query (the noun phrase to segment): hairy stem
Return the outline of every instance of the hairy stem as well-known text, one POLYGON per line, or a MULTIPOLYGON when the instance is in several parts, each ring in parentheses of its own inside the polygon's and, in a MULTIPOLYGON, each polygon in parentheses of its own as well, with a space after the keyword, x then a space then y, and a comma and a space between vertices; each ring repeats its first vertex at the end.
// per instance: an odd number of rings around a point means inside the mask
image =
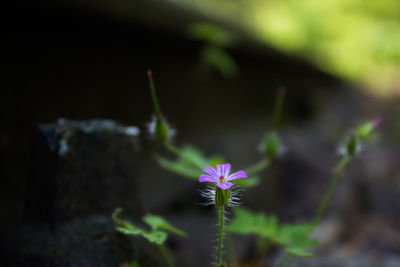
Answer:
POLYGON ((217 256, 217 266, 221 266, 222 262, 222 251, 223 239, 224 221, 224 207, 222 204, 220 207, 219 213, 220 211, 218 220, 219 222, 219 235, 218 239, 217 256))
POLYGON ((164 245, 157 245, 158 248, 168 267, 174 267, 174 266, 171 261, 163 246, 164 245))

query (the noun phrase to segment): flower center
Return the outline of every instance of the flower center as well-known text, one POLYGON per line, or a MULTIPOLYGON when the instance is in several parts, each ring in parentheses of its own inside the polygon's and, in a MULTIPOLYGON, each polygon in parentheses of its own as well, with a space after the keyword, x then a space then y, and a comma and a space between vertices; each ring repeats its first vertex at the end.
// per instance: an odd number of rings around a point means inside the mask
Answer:
POLYGON ((222 183, 224 180, 225 178, 222 174, 219 178, 219 182, 222 183))

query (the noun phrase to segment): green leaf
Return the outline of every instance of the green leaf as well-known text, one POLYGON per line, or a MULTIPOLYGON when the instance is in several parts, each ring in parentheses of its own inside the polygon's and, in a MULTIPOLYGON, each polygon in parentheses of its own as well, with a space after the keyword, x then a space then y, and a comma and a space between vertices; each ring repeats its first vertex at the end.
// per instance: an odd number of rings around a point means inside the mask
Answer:
POLYGON ((163 244, 167 237, 168 236, 166 232, 161 231, 157 230, 153 230, 149 232, 147 232, 141 229, 136 227, 132 227, 128 228, 126 227, 118 226, 117 225, 116 230, 121 232, 127 235, 138 235, 142 236, 148 240, 149 242, 157 244, 163 244))
MULTIPOLYGON (((190 145, 185 145, 180 151, 181 155, 174 160, 170 160, 162 156, 158 155, 155 156, 155 159, 160 166, 169 171, 184 177, 193 179, 197 181, 201 174, 203 174, 202 169, 209 166, 214 167, 218 164, 222 164, 225 162, 223 158, 217 155, 212 156, 209 158, 205 157, 201 151, 194 147, 190 145)), ((258 185, 260 181, 260 177, 248 177, 250 178, 239 179, 235 180, 234 183, 243 187, 249 188, 254 187, 258 185)))
POLYGON ((187 237, 187 234, 173 226, 160 216, 149 214, 147 214, 143 219, 146 223, 150 225, 153 230, 163 229, 180 236, 183 237, 187 237))
POLYGON ((298 224, 286 224, 282 226, 280 230, 278 242, 285 247, 285 249, 287 252, 297 256, 304 257, 311 257, 314 255, 305 249, 314 246, 318 244, 318 240, 308 238, 309 231, 311 226, 309 223, 300 223, 298 224))
POLYGON ((317 244, 319 242, 315 239, 309 239, 308 236, 310 224, 306 223, 289 224, 279 225, 278 218, 274 215, 267 215, 263 213, 255 213, 244 208, 234 208, 234 219, 228 227, 228 231, 238 234, 255 234, 261 237, 266 238, 272 242, 283 246, 288 253, 298 256, 305 257, 310 257, 314 255, 306 249, 317 244))
POLYGON ((187 234, 173 226, 160 216, 149 214, 143 217, 143 221, 147 223, 151 227, 151 231, 146 231, 140 228, 125 220, 120 219, 122 212, 122 208, 117 208, 113 213, 112 217, 116 226, 116 230, 127 235, 139 235, 147 239, 149 242, 157 244, 163 244, 169 235, 163 230, 167 231, 186 238, 187 234))
POLYGON ((228 231, 239 234, 256 234, 263 237, 275 240, 278 232, 278 218, 274 215, 268 216, 263 213, 254 213, 244 208, 234 208, 234 219, 228 227, 228 231))
POLYGON ((313 257, 314 255, 314 254, 310 252, 305 250, 305 249, 297 247, 288 247, 290 248, 285 248, 285 251, 290 254, 301 257, 313 257))
POLYGON ((116 230, 128 235, 140 235, 142 234, 142 230, 140 229, 134 229, 134 230, 122 227, 116 227, 116 230))
POLYGON ((222 75, 226 78, 228 79, 232 78, 237 74, 239 70, 237 65, 233 58, 224 50, 218 47, 212 46, 208 46, 203 49, 202 54, 202 58, 205 62, 218 71, 222 75))
POLYGON ((197 179, 202 173, 198 168, 194 167, 186 162, 179 159, 177 161, 169 160, 161 156, 156 156, 156 158, 155 159, 160 166, 169 171, 182 176, 185 177, 193 179, 197 179))
POLYGON ((230 32, 222 28, 212 24, 206 23, 196 23, 189 26, 188 33, 192 39, 204 41, 221 47, 225 47, 230 46, 234 43, 235 39, 234 35, 230 32))
POLYGON ((151 243, 160 244, 160 245, 164 243, 168 236, 166 232, 155 230, 154 230, 150 232, 143 232, 142 235, 145 238, 151 243))
POLYGON ((202 169, 208 166, 214 166, 217 164, 223 163, 223 159, 218 156, 213 156, 210 158, 205 157, 201 151, 190 145, 185 145, 180 151, 182 156, 179 157, 175 160, 170 160, 165 158, 161 156, 156 156, 156 160, 160 166, 167 170, 182 176, 194 179, 198 179, 202 173, 202 169))

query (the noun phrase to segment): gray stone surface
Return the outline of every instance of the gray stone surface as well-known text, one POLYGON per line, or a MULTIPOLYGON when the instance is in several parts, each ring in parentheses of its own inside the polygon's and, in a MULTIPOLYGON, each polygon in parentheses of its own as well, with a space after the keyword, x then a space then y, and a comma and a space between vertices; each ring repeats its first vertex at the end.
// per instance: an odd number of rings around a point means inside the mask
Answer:
POLYGON ((112 211, 119 206, 124 208, 126 216, 131 219, 142 218, 141 204, 138 196, 137 177, 139 154, 139 129, 135 127, 128 127, 109 120, 73 121, 61 119, 57 123, 40 125, 35 134, 31 169, 26 192, 27 192, 24 226, 9 232, 0 242, 0 251, 5 255, 0 258, 0 266, 117 266, 136 259, 152 266, 159 266, 159 255, 155 248, 140 238, 132 239, 115 231, 111 216, 112 211))
POLYGON ((67 221, 80 216, 95 214, 109 215, 118 206, 124 207, 126 214, 138 218, 140 214, 140 205, 138 197, 137 181, 138 151, 139 147, 138 140, 139 130, 135 127, 126 127, 109 120, 75 121, 60 119, 57 123, 42 125, 38 128, 34 143, 35 145, 31 173, 28 188, 28 199, 26 209, 28 218, 48 221, 53 224, 59 221, 67 221))

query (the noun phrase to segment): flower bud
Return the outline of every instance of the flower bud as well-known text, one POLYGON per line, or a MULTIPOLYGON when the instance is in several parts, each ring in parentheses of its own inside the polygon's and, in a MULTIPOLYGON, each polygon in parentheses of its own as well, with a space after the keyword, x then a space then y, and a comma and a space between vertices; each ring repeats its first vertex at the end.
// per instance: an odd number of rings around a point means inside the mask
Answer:
POLYGON ((264 143, 264 153, 265 153, 267 157, 272 158, 278 156, 281 150, 281 143, 279 137, 275 131, 272 132, 266 136, 264 143))
POLYGON ((376 127, 380 124, 382 120, 381 117, 377 117, 376 119, 369 121, 366 122, 359 125, 356 130, 357 137, 361 139, 362 140, 368 139, 371 136, 374 129, 376 127))
POLYGON ((346 144, 346 151, 349 156, 352 156, 356 154, 359 150, 359 142, 356 136, 354 135, 352 135, 348 140, 346 144))
POLYGON ((230 191, 231 190, 227 189, 224 190, 218 187, 216 187, 215 196, 215 202, 217 206, 224 206, 228 204, 229 203, 230 195, 230 191))
POLYGON ((167 123, 166 121, 162 120, 156 119, 154 133, 155 139, 161 142, 163 142, 167 141, 170 135, 170 128, 167 123))

